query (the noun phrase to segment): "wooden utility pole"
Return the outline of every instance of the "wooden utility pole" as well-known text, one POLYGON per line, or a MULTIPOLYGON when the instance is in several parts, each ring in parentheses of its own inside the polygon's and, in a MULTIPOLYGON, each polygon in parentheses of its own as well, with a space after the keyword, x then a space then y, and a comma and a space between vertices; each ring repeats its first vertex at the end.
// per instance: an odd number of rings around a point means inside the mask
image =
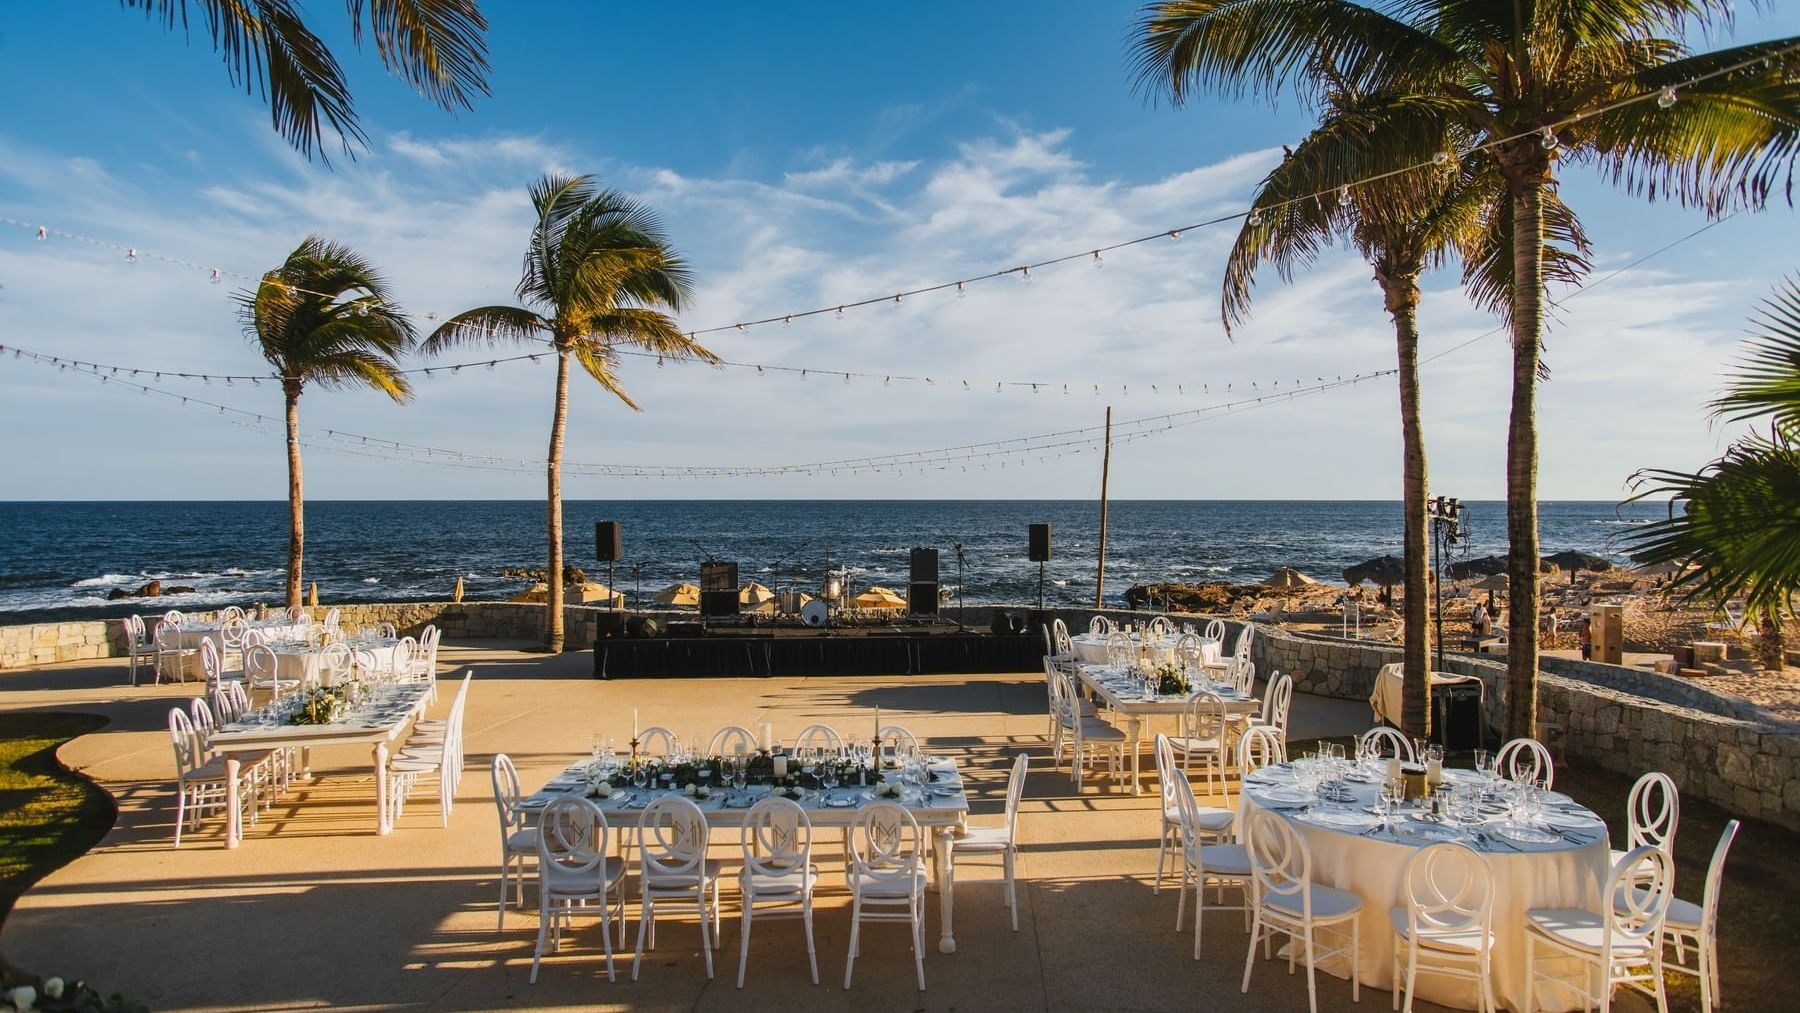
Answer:
POLYGON ((1098 558, 1095 604, 1096 611, 1103 608, 1107 530, 1108 484, 1110 466, 1111 432, 1111 407, 1107 406, 1105 416, 1105 436, 1103 457, 1102 480, 1100 490, 1100 508, 1098 558))

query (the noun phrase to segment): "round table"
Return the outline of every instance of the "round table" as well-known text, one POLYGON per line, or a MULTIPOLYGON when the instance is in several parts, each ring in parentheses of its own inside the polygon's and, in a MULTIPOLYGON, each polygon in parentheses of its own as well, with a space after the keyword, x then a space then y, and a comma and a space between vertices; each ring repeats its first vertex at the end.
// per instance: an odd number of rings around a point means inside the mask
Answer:
MULTIPOLYGON (((1313 881, 1361 896, 1359 971, 1363 986, 1392 990, 1395 939, 1388 911, 1403 904, 1403 867, 1417 849, 1433 842, 1408 832, 1422 824, 1405 818, 1392 820, 1392 829, 1369 833, 1319 822, 1332 814, 1367 814, 1379 794, 1378 782, 1345 782, 1353 802, 1323 804, 1298 800, 1306 789, 1297 785, 1291 766, 1268 767, 1251 776, 1240 795, 1239 835, 1255 812, 1273 809, 1299 831, 1311 854, 1313 881)), ((1433 828, 1455 832, 1454 839, 1477 850, 1493 873, 1495 943, 1491 958, 1494 997, 1501 1006, 1514 1010, 1529 1010, 1525 933, 1527 909, 1564 906, 1597 910, 1610 867, 1609 844, 1605 824, 1589 810, 1554 792, 1545 811, 1561 825, 1586 829, 1569 831, 1547 844, 1516 843, 1494 832, 1506 821, 1503 815, 1469 829, 1433 823, 1433 828)), ((1478 994, 1472 981, 1422 973, 1417 980, 1419 998, 1461 1010, 1478 1008, 1478 994)), ((1567 989, 1541 988, 1539 1010, 1573 1009, 1567 989)), ((1339 966, 1323 962, 1319 969, 1347 978, 1348 966, 1340 960, 1339 966)), ((1472 771, 1446 770, 1446 778, 1452 782, 1477 777, 1472 771)))
MULTIPOLYGON (((1103 665, 1109 662, 1107 654, 1108 636, 1104 634, 1085 633, 1070 638, 1076 660, 1083 663, 1103 665)), ((1150 641, 1148 649, 1149 660, 1152 664, 1175 663, 1174 650, 1181 635, 1173 634, 1150 641)), ((1202 663, 1217 663, 1220 659, 1220 645, 1218 641, 1201 637, 1202 663)), ((1144 643, 1141 633, 1129 634, 1134 651, 1144 643)))
MULTIPOLYGON (((322 648, 307 645, 304 641, 273 642, 269 645, 277 657, 277 677, 284 680, 295 680, 303 682, 317 681, 319 658, 322 648)), ((374 638, 355 638, 344 641, 354 657, 361 652, 373 656, 375 667, 385 670, 392 669, 399 659, 399 641, 395 638, 378 637, 374 638)))

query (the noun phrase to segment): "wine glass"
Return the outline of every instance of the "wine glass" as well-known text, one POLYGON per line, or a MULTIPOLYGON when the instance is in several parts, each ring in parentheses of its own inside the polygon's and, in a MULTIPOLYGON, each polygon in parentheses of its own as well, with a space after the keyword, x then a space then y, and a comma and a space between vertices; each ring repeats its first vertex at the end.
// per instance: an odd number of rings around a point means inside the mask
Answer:
POLYGON ((648 782, 648 774, 643 764, 641 763, 633 767, 631 777, 631 782, 634 788, 641 790, 645 788, 648 782))
POLYGON ((740 761, 734 765, 730 773, 732 786, 736 792, 743 793, 747 783, 747 771, 748 765, 747 761, 740 761))
POLYGON ((825 797, 828 802, 832 792, 839 784, 839 772, 836 762, 827 762, 823 767, 821 773, 822 782, 825 792, 825 797))

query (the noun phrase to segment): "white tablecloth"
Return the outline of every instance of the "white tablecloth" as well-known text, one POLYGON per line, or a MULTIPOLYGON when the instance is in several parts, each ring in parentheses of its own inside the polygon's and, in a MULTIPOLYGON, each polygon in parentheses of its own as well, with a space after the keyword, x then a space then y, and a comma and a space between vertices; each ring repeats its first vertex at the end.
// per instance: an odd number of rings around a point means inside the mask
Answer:
MULTIPOLYGON (((1378 673, 1370 699, 1374 724, 1386 723, 1402 728, 1403 698, 1403 666, 1397 663, 1382 666, 1378 673)), ((1434 689, 1440 686, 1473 682, 1481 686, 1479 678, 1432 671, 1430 681, 1434 689)))
MULTIPOLYGON (((273 644, 272 647, 276 653, 278 678, 290 680, 311 681, 317 677, 320 648, 305 647, 297 644, 273 644)), ((360 653, 372 654, 376 668, 389 671, 398 660, 398 640, 383 638, 377 641, 359 640, 345 642, 354 656, 360 653)))
MULTIPOLYGON (((1503 1007, 1518 1011, 1528 1010, 1525 953, 1525 911, 1543 906, 1596 909, 1609 869, 1609 844, 1603 823, 1593 816, 1595 830, 1584 841, 1566 840, 1548 845, 1488 845, 1463 837, 1462 842, 1478 848, 1494 875, 1493 926, 1496 938, 1492 961, 1494 995, 1503 1007)), ((1313 881, 1360 895, 1364 905, 1359 919, 1361 984, 1391 990, 1394 936, 1388 910, 1404 903, 1402 875, 1405 862, 1426 842, 1400 833, 1380 832, 1371 837, 1311 822, 1298 807, 1281 812, 1301 833, 1312 855, 1313 881)), ((1454 1008, 1476 1009, 1478 993, 1471 981, 1421 974, 1417 980, 1419 998, 1454 1008)), ((1240 835, 1254 812, 1278 805, 1268 792, 1293 783, 1288 768, 1276 767, 1267 779, 1252 778, 1240 796, 1240 835)), ((1548 987, 1541 989, 1539 1010, 1570 1010, 1568 990, 1548 987)), ((1379 790, 1374 784, 1349 784, 1358 800, 1345 808, 1360 809, 1371 803, 1379 790)), ((1347 977, 1346 963, 1321 965, 1321 969, 1347 977)))
MULTIPOLYGON (((1076 660, 1088 664, 1106 664, 1110 660, 1107 656, 1107 636, 1089 633, 1071 637, 1071 642, 1076 660)), ((1179 636, 1168 636, 1151 641, 1149 649, 1150 661, 1154 664, 1175 663, 1174 652, 1179 636)), ((1201 642, 1203 664, 1217 664, 1221 658, 1219 642, 1202 637, 1201 642)), ((1131 634, 1134 647, 1141 642, 1141 635, 1131 634)))

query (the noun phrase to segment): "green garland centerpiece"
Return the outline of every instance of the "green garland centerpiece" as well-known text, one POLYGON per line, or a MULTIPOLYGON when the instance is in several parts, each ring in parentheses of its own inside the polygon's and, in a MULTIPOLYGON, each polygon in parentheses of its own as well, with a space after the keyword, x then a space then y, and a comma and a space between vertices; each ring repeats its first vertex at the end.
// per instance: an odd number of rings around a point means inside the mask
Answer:
POLYGON ((1153 673, 1156 679, 1158 694, 1166 696, 1186 696, 1191 692, 1192 688, 1184 672, 1177 666, 1167 663, 1163 663, 1156 666, 1153 673))
POLYGON ((325 687, 320 686, 307 690, 299 706, 288 720, 291 725, 321 725, 335 723, 349 707, 349 692, 347 686, 325 687))

